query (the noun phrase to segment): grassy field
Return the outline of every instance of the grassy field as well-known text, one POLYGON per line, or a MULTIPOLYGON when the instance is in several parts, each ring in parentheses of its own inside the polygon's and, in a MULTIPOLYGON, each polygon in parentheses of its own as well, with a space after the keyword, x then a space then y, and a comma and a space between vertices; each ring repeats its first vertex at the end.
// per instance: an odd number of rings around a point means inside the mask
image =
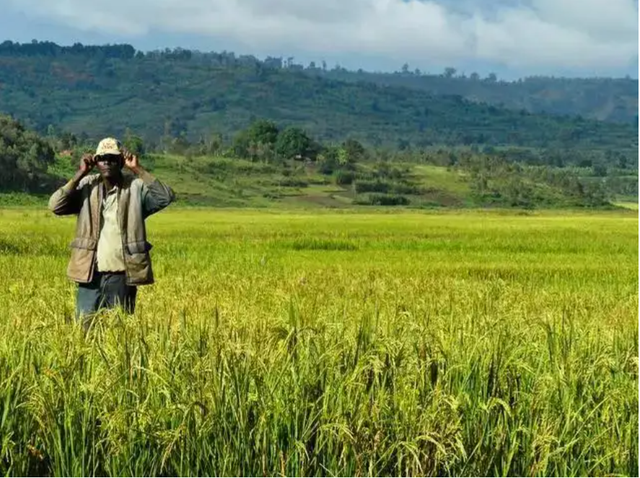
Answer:
MULTIPOLYGON (((336 184, 336 178, 331 175, 321 173, 317 165, 291 161, 284 166, 231 158, 205 156, 201 157, 190 157, 157 154, 144 158, 144 163, 151 171, 174 189, 182 206, 268 209, 309 209, 354 207, 354 201, 358 196, 352 184, 336 184)), ((390 166, 406 169, 406 179, 424 192, 420 195, 409 195, 412 207, 421 208, 477 206, 472 199, 469 187, 462 174, 444 167, 406 163, 394 163, 390 166)), ((20 192, 0 192, 0 207, 46 206, 50 193, 37 195, 20 192)), ((48 172, 64 182, 74 175, 78 161, 68 157, 58 157, 55 163, 50 166, 48 172)), ((365 177, 375 172, 377 166, 373 163, 358 163, 358 174, 365 177)))
POLYGON ((614 205, 637 211, 638 209, 638 201, 627 200, 625 201, 620 201, 614 202, 614 205))
POLYGON ((0 210, 0 473, 74 475, 525 475, 529 476, 638 475, 638 220, 636 211, 581 213, 454 212, 293 212, 172 208, 147 220, 157 283, 141 289, 135 315, 105 312, 87 338, 72 321, 75 288, 64 276, 75 219, 54 217, 45 210, 0 210))
MULTIPOLYGON (((401 204, 417 210, 448 209, 504 208, 515 207, 539 210, 549 209, 592 208, 594 204, 581 202, 573 195, 555 185, 519 176, 524 182, 519 186, 505 186, 505 178, 487 183, 488 192, 481 196, 473 185, 472 175, 463 168, 439 166, 422 162, 386 161, 367 160, 356 163, 351 170, 324 170, 321 162, 286 161, 282 163, 271 163, 219 156, 187 156, 168 154, 148 154, 142 161, 146 168, 173 188, 176 193, 181 207, 195 207, 303 210, 369 208, 381 205, 401 204), (529 200, 522 202, 513 198, 513 188, 530 190, 529 200), (381 195, 387 202, 379 201, 381 195)), ((46 207, 50 192, 54 187, 50 185, 38 193, 19 191, 0 191, 0 208, 21 207, 46 207)), ((62 185, 76 173, 79 157, 58 156, 46 171, 62 185)), ((623 186, 618 185, 607 192, 612 205, 599 205, 598 209, 637 208, 637 197, 614 193, 623 186)), ((592 176, 591 168, 566 168, 565 174, 574 174, 587 184, 599 183, 602 178, 592 176)), ((611 178, 614 185, 620 178, 631 181, 635 176, 615 176, 611 178)))

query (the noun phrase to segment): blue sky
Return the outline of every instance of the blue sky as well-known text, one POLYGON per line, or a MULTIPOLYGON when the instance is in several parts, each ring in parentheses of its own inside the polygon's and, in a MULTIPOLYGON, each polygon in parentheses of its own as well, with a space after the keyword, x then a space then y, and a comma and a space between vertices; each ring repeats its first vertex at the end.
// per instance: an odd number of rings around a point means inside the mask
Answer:
POLYGON ((8 39, 13 41, 50 40, 62 44, 81 42, 85 44, 128 43, 141 50, 178 46, 206 51, 232 51, 259 56, 292 56, 301 63, 326 61, 330 67, 337 63, 352 69, 397 70, 406 62, 412 67, 431 72, 441 72, 445 66, 453 66, 462 72, 497 73, 503 79, 534 75, 638 77, 638 0, 257 0, 0 0, 0 41, 8 39))

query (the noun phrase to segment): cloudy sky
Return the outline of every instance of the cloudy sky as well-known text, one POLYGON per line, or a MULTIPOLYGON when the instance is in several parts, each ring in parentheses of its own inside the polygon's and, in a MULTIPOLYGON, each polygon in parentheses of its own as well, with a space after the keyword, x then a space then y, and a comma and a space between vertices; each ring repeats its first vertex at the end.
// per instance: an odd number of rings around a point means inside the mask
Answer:
POLYGON ((34 39, 70 44, 77 41, 87 44, 127 42, 142 50, 178 46, 206 51, 231 51, 259 56, 293 56, 297 62, 326 61, 330 67, 337 63, 345 67, 375 70, 397 70, 406 62, 413 68, 439 73, 445 66, 453 66, 460 71, 495 72, 506 78, 534 75, 603 76, 638 76, 638 0, 0 0, 0 40, 27 41, 34 39))

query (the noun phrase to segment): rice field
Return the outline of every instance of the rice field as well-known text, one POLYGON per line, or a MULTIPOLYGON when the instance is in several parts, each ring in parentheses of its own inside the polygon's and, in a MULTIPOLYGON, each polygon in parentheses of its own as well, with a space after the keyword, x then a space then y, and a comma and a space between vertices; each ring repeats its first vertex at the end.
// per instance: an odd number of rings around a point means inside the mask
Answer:
POLYGON ((73 321, 75 286, 64 277, 75 218, 59 218, 42 209, 0 209, 0 475, 180 475, 275 475, 638 476, 638 212, 516 214, 472 212, 434 213, 288 212, 167 209, 147 221, 157 284, 139 289, 137 313, 104 312, 87 337, 73 321))

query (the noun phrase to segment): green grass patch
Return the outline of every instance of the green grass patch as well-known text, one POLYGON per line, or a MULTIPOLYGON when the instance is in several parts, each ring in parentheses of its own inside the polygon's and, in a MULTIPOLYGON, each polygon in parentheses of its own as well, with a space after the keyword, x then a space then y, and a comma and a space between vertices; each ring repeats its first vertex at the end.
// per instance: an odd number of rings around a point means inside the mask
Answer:
POLYGON ((440 189, 456 196, 463 196, 469 194, 470 191, 467 183, 459 173, 440 166, 428 165, 414 165, 413 170, 417 178, 424 187, 434 189, 440 189))
POLYGON ((350 251, 358 249, 358 245, 350 241, 325 239, 312 237, 307 238, 302 238, 280 244, 280 246, 294 250, 327 250, 325 251, 345 250, 350 251))
POLYGON ((638 203, 636 200, 635 202, 631 201, 617 201, 613 202, 614 207, 615 206, 637 211, 638 209, 638 203))

